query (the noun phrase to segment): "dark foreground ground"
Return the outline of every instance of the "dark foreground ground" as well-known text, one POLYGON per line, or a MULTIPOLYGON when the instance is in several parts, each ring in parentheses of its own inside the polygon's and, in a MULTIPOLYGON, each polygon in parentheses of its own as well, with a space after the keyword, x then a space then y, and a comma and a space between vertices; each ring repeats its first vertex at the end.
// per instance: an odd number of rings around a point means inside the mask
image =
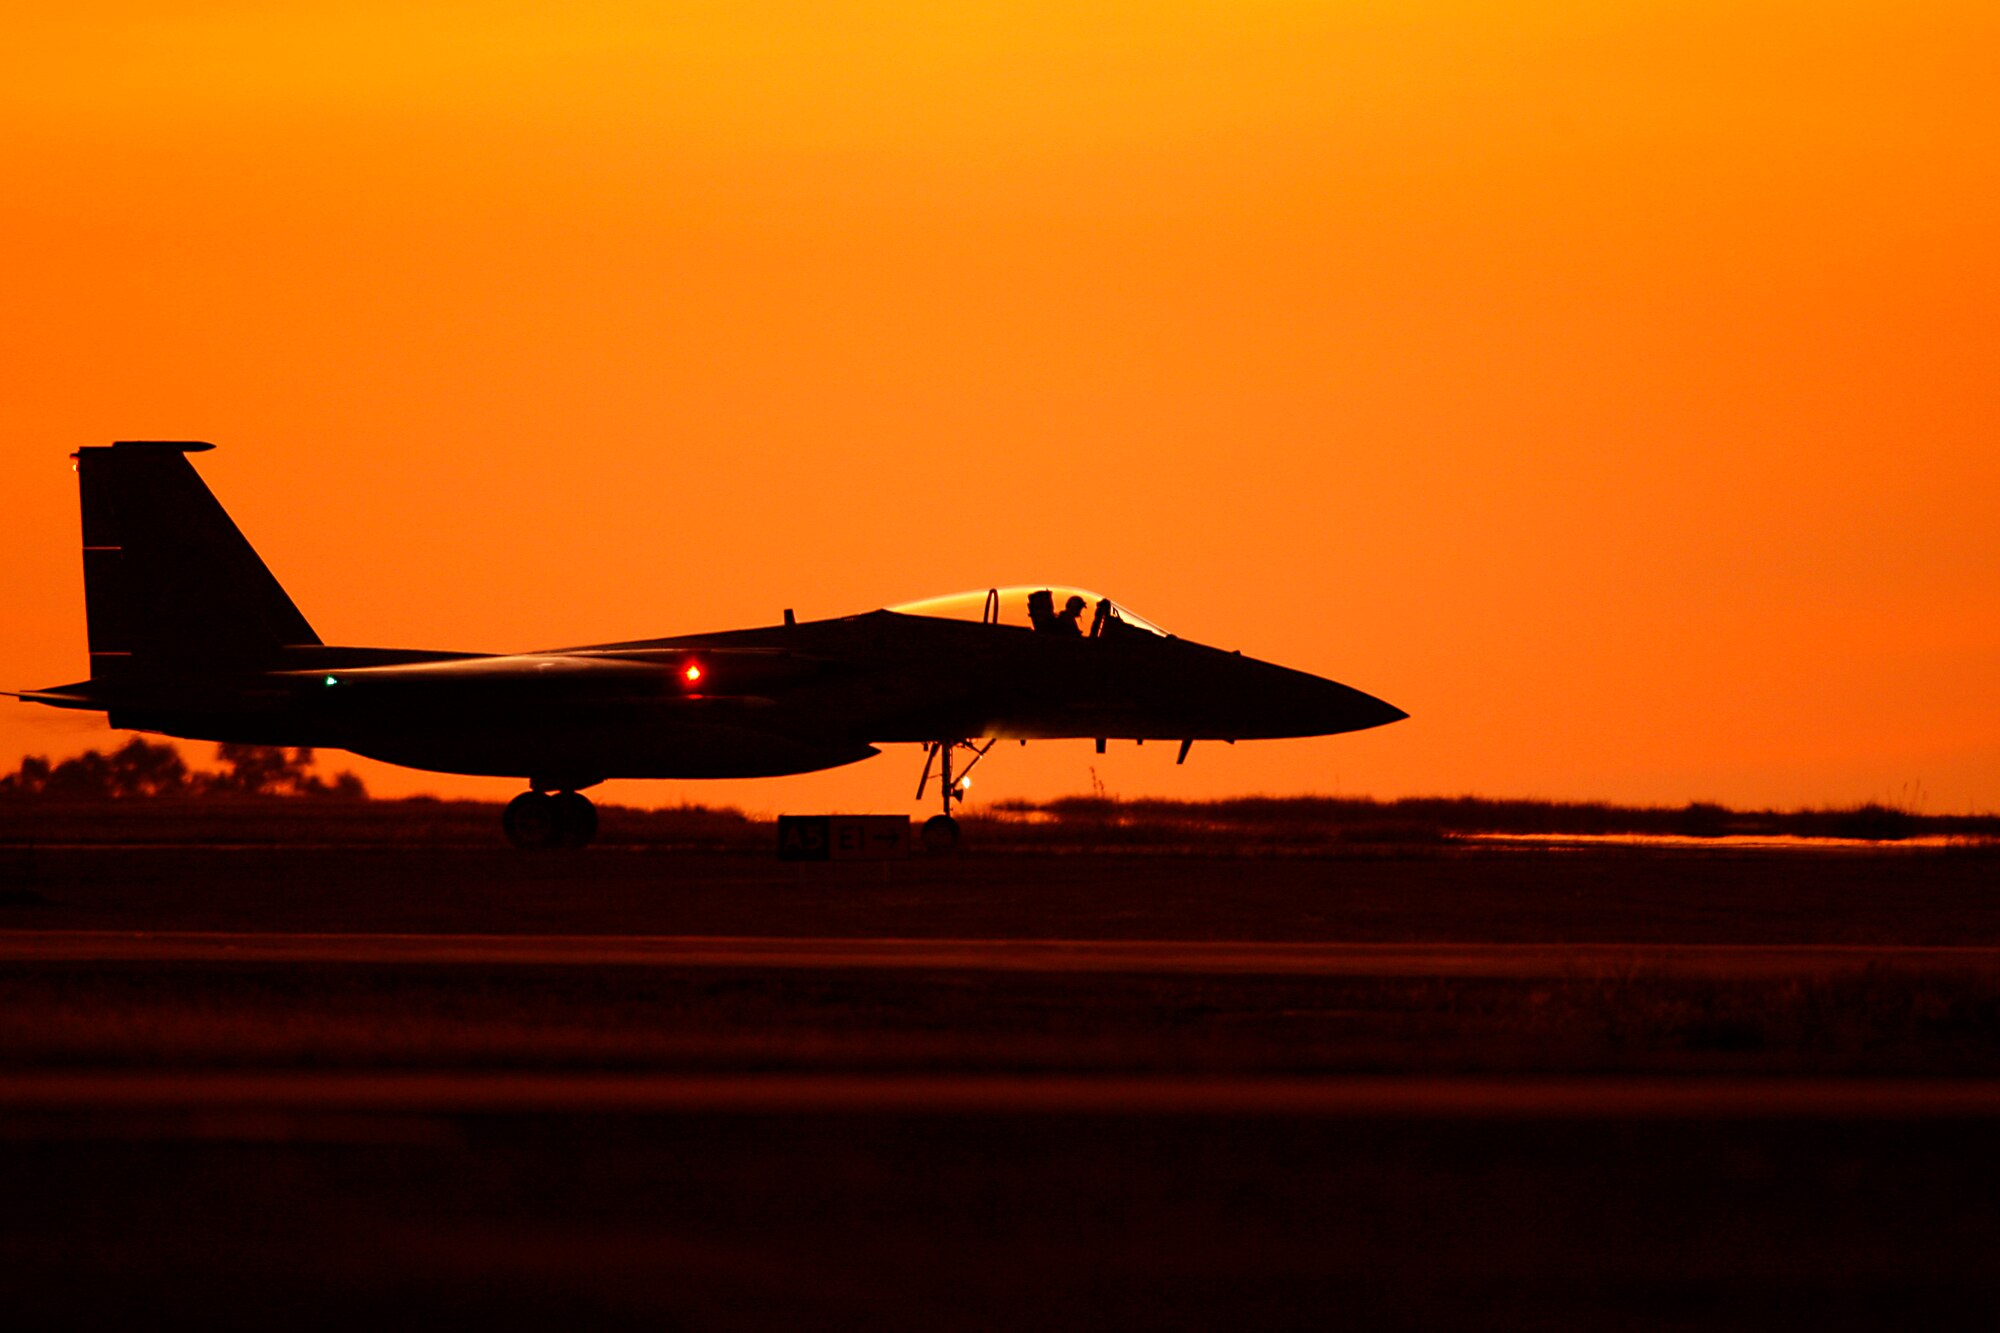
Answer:
POLYGON ((1984 849, 1776 852, 1411 847, 1279 856, 1220 855, 1199 846, 1106 855, 999 852, 883 865, 785 866, 750 852, 632 846, 537 858, 472 847, 99 847, 22 842, 0 851, 0 1307, 17 1328, 198 1319, 229 1327, 614 1324, 654 1327, 1986 1327, 2000 1293, 2000 860, 1984 849))

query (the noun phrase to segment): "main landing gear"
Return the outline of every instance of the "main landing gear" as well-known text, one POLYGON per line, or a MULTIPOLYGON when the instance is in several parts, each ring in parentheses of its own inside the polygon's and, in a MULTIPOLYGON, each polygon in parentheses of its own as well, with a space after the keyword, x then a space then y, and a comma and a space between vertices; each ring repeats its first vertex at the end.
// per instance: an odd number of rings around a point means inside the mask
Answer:
POLYGON ((552 793, 532 789, 514 798, 505 809, 502 822, 508 839, 516 848, 527 850, 553 848, 582 848, 593 840, 597 831, 597 812, 592 802, 576 790, 562 790, 552 793))
POLYGON ((943 812, 926 821, 920 832, 922 844, 928 853, 947 853, 957 850, 960 838, 960 827, 951 812, 954 801, 963 801, 970 784, 970 772, 992 747, 996 741, 989 739, 983 745, 962 739, 925 743, 926 760, 916 797, 922 800, 935 765, 939 770, 943 812), (954 778, 953 759, 955 752, 962 749, 971 752, 971 757, 954 778))

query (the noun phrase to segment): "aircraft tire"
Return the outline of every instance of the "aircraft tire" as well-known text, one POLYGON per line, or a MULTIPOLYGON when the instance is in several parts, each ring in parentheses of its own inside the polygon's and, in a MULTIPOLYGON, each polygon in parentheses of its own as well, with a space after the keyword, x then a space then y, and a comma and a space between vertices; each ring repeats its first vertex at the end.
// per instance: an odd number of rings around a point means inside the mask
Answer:
POLYGON ((558 809, 554 799, 541 792, 530 791, 520 794, 509 803, 503 814, 503 828, 510 843, 520 850, 536 850, 559 845, 558 809))
POLYGON ((932 817, 923 824, 920 835, 924 850, 929 854, 948 854, 958 850, 960 841, 960 826, 952 816, 940 814, 932 817))
POLYGON ((595 837, 598 827, 598 816, 594 804, 586 797, 575 791, 563 791, 551 797, 555 824, 554 845, 570 848, 581 848, 588 845, 595 837))

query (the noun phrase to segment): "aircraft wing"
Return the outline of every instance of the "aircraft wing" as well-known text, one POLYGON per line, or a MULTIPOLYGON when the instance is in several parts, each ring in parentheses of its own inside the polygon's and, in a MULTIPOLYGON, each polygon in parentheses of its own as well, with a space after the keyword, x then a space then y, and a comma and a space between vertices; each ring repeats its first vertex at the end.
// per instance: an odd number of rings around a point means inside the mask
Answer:
POLYGON ((285 671, 277 674, 292 678, 324 678, 327 684, 463 683, 544 678, 575 679, 655 679, 673 671, 679 664, 563 654, 523 654, 489 656, 376 666, 285 671))
POLYGON ((802 679, 824 670, 824 661, 783 650, 731 647, 674 647, 612 652, 585 650, 465 657, 411 663, 288 671, 276 674, 299 680, 319 680, 330 690, 388 688, 416 690, 447 687, 533 689, 539 683, 556 690, 622 689, 637 686, 674 692, 690 698, 753 697, 769 687, 802 679))

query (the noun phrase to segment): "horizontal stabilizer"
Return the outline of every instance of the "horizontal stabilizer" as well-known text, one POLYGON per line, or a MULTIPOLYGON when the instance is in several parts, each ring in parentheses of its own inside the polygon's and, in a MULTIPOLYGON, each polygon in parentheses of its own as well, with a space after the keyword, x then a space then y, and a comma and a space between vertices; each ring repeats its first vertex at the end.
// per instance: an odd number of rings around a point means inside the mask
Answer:
POLYGON ((24 702, 38 703, 51 707, 92 710, 104 708, 104 703, 81 686, 56 689, 21 691, 0 691, 0 695, 14 697, 24 702))

